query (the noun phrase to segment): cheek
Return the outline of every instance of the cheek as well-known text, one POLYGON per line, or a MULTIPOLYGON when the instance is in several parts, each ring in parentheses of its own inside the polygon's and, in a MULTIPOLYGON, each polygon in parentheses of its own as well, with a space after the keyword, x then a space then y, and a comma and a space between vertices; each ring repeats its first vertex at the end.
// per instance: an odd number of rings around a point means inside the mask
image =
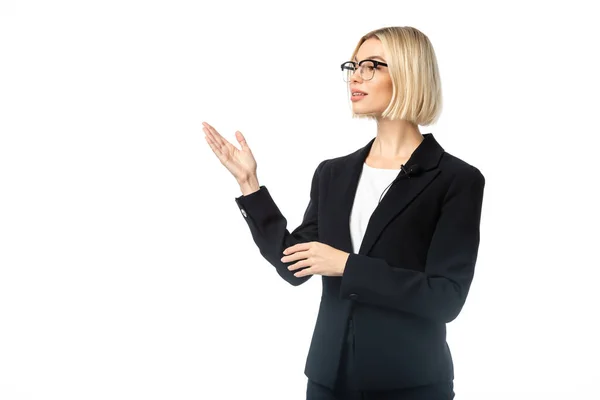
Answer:
POLYGON ((390 80, 384 86, 382 89, 382 92, 385 93, 389 100, 390 99, 391 99, 393 91, 393 86, 390 80))
POLYGON ((379 101, 383 104, 387 105, 391 101, 393 90, 393 88, 390 81, 390 83, 383 83, 379 85, 378 86, 377 90, 378 96, 378 101, 379 101))

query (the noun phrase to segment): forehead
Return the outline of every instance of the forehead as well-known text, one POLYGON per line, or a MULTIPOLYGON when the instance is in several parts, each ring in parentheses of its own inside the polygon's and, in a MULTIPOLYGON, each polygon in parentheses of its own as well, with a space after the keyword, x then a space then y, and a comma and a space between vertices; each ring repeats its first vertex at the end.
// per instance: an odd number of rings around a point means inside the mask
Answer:
POLYGON ((364 60, 368 58, 371 59, 378 59, 385 62, 385 56, 383 47, 379 39, 375 38, 371 38, 363 42, 360 47, 355 57, 354 56, 354 61, 364 60))

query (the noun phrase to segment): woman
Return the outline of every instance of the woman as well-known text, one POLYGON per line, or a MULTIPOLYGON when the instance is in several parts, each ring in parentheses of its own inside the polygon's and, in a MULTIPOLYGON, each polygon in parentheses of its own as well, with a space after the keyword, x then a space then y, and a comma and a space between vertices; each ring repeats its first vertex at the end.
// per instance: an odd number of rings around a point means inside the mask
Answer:
POLYGON ((315 274, 322 275, 323 294, 306 364, 307 399, 428 399, 453 399, 453 362, 446 340, 446 324, 457 317, 466 299, 473 276, 479 243, 479 227, 485 178, 478 169, 443 150, 431 133, 421 134, 418 126, 435 123, 441 110, 441 90, 436 58, 430 42, 422 32, 410 27, 387 27, 370 32, 359 40, 350 60, 341 66, 351 94, 353 116, 375 119, 378 133, 367 145, 348 155, 321 161, 313 176, 309 203, 300 226, 290 233, 286 228, 286 222, 265 186, 260 186, 256 174, 256 162, 241 132, 235 132, 241 151, 230 144, 205 122, 206 140, 220 161, 237 179, 243 195, 235 199, 263 256, 273 265, 280 276, 292 285, 299 286, 315 274))

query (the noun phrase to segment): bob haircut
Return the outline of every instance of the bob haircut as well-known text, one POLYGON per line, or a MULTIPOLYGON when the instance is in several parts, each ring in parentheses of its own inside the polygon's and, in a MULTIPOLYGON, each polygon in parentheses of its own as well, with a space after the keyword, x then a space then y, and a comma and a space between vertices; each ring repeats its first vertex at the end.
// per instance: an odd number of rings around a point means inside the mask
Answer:
MULTIPOLYGON (((365 34, 359 41, 350 59, 353 60, 363 42, 374 37, 380 40, 387 58, 388 69, 393 87, 392 97, 388 106, 382 113, 382 117, 394 120, 403 119, 418 125, 430 125, 436 122, 441 112, 442 106, 441 84, 436 56, 432 45, 427 36, 415 28, 411 27, 384 27, 365 34)), ((375 119, 374 115, 364 115, 352 113, 352 118, 360 118, 375 119)), ((348 84, 348 95, 350 91, 348 84)))

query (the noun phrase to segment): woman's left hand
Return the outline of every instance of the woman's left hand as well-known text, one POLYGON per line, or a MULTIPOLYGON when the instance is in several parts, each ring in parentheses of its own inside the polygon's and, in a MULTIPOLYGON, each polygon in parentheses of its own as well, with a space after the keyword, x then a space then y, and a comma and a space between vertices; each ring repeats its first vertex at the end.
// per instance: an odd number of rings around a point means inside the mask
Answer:
POLYGON ((290 262, 298 260, 302 260, 288 267, 288 270, 296 270, 304 267, 308 267, 294 274, 294 276, 299 277, 316 274, 327 276, 342 276, 345 268, 346 262, 350 254, 346 252, 339 250, 321 242, 314 241, 312 242, 299 243, 285 249, 284 252, 285 256, 280 260, 283 262, 290 262))

